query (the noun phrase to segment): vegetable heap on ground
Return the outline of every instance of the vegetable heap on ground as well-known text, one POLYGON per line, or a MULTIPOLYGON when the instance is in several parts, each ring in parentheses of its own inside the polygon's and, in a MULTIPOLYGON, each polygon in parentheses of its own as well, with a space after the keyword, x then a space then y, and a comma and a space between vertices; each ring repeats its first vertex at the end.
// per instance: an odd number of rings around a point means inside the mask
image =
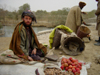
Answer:
POLYGON ((61 68, 60 66, 61 69, 69 72, 73 72, 74 75, 80 75, 80 71, 82 68, 82 63, 80 62, 76 59, 74 59, 71 57, 68 59, 67 59, 63 57, 61 60, 61 68))

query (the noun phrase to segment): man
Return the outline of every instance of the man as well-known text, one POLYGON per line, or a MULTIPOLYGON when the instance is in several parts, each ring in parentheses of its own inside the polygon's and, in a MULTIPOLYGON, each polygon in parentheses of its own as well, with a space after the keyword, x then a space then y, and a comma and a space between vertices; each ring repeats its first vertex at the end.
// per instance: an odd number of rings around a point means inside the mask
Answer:
POLYGON ((98 42, 93 45, 100 46, 100 0, 95 0, 98 2, 97 7, 97 9, 95 13, 97 16, 97 24, 96 28, 98 31, 99 39, 94 41, 98 42))
MULTIPOLYGON (((82 18, 81 11, 82 9, 82 8, 87 4, 83 2, 79 2, 79 6, 75 6, 71 8, 67 16, 67 19, 65 25, 66 26, 73 30, 73 32, 75 32, 76 33, 78 28, 82 23, 86 25, 86 24, 83 20, 82 18)), ((84 12, 82 12, 83 14, 87 14, 84 12)))
POLYGON ((47 52, 46 46, 45 48, 42 44, 39 43, 35 33, 34 32, 34 31, 31 26, 32 25, 32 21, 35 21, 36 23, 36 18, 34 14, 30 11, 25 11, 24 13, 23 11, 21 18, 22 18, 22 22, 21 22, 18 24, 17 25, 14 30, 14 31, 11 41, 9 48, 9 49, 13 50, 14 54, 18 56, 19 57, 23 58, 30 61, 37 60, 35 61, 40 61, 41 59, 39 58, 45 56, 45 55, 47 52))

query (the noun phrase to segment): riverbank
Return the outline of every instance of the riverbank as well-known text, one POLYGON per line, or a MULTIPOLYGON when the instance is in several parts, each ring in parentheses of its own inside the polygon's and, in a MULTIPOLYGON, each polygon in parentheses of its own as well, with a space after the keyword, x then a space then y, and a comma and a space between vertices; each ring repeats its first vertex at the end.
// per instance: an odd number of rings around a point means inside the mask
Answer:
MULTIPOLYGON (((37 23, 33 22, 32 25, 34 27, 46 27, 51 28, 56 26, 57 25, 59 24, 53 24, 52 22, 44 21, 37 21, 37 23)), ((12 20, 10 21, 8 20, 1 23, 3 24, 1 25, 6 26, 15 26, 20 22, 23 20, 12 20)))
MULTIPOLYGON (((58 23, 58 19, 56 22, 52 21, 44 21, 46 20, 43 21, 37 20, 37 23, 33 22, 32 25, 32 27, 46 27, 51 28, 56 27, 56 26, 61 24, 62 23, 58 23)), ((23 20, 5 20, 4 22, 2 21, 3 26, 15 26, 20 22, 23 20)), ((87 23, 96 23, 96 17, 92 18, 85 19, 83 20, 87 23)))
POLYGON ((4 28, 0 28, 0 36, 5 34, 4 28))
POLYGON ((11 40, 11 37, 0 37, 0 53, 8 49, 9 49, 9 45, 11 40))
MULTIPOLYGON (((3 26, 3 27, 5 34, 1 35, 0 36, 1 37, 12 37, 12 36, 15 26, 3 26)), ((54 28, 41 27, 32 27, 36 34, 40 31, 49 30, 54 28)))
MULTIPOLYGON (((96 23, 91 23, 92 26, 88 26, 88 27, 91 31, 91 35, 90 33, 91 37, 91 41, 89 43, 85 43, 85 47, 86 45, 84 52, 81 54, 77 56, 69 56, 79 60, 81 60, 85 62, 91 63, 91 67, 88 69, 87 70, 88 75, 100 75, 100 64, 96 64, 95 62, 95 58, 100 55, 100 48, 99 50, 100 46, 95 46, 94 44, 95 42, 96 44, 95 39, 98 39, 98 34, 95 28, 96 27, 96 23)), ((45 34, 45 35, 38 36, 39 41, 42 43, 48 44, 49 46, 49 34, 45 34), (47 41, 44 41, 45 40, 47 41)), ((59 56, 63 56, 58 54, 60 53, 58 52, 62 52, 62 49, 57 49, 53 52, 59 56)), ((70 55, 66 55, 63 51, 63 55, 68 56, 70 55)))
MULTIPOLYGON (((100 55, 100 48, 99 50, 100 46, 96 46, 94 45, 95 41, 95 39, 98 39, 98 34, 96 30, 95 31, 95 26, 96 24, 95 23, 91 23, 92 25, 93 26, 89 26, 87 27, 91 30, 91 34, 89 35, 91 35, 91 39, 93 39, 89 42, 91 43, 85 43, 85 47, 86 45, 84 52, 81 54, 77 56, 69 56, 74 58, 75 58, 79 60, 81 60, 85 62, 90 62, 91 64, 91 66, 88 70, 87 68, 88 75, 100 75, 100 64, 96 64, 95 61, 95 57, 100 55)), ((9 48, 9 44, 11 39, 11 37, 0 37, 0 52, 2 52, 8 49, 9 48)), ((49 47, 49 38, 50 33, 48 32, 49 33, 40 34, 37 36, 40 43, 47 44, 48 46, 47 48, 49 49, 47 50, 51 50, 48 48, 49 47)), ((54 53, 58 55, 59 56, 63 56, 58 54, 60 53, 58 52, 63 52, 63 55, 68 56, 68 55, 65 54, 62 50, 63 49, 58 49, 54 50, 54 53)))

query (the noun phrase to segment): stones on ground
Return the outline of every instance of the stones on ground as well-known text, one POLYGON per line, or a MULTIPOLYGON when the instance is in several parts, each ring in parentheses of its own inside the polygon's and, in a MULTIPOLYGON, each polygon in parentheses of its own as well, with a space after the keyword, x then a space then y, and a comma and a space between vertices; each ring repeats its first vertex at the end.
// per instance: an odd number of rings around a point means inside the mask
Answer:
POLYGON ((98 57, 95 57, 95 62, 96 64, 100 64, 100 56, 96 56, 98 57))
POLYGON ((81 39, 86 43, 89 43, 90 42, 89 38, 85 37, 81 39))
POLYGON ((63 55, 63 52, 59 52, 59 55, 63 55))

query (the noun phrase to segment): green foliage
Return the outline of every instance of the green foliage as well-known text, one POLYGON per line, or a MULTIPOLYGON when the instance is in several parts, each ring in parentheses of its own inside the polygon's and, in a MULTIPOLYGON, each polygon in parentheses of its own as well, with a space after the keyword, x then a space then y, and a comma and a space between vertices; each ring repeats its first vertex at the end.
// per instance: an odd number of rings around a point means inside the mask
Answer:
POLYGON ((1 9, 0 10, 0 20, 5 20, 5 18, 7 15, 9 11, 1 9))
POLYGON ((96 16, 95 15, 96 10, 92 10, 92 11, 88 13, 90 15, 87 17, 91 18, 96 16))
POLYGON ((16 10, 12 12, 14 16, 14 19, 17 20, 18 20, 18 12, 16 10))
POLYGON ((15 16, 14 15, 12 12, 9 12, 7 17, 10 19, 14 19, 15 16))
POLYGON ((68 8, 63 8, 62 10, 52 11, 51 10, 51 15, 67 15, 70 9, 68 8))
POLYGON ((51 22, 52 25, 56 26, 62 24, 64 25, 66 20, 66 16, 68 15, 56 15, 54 16, 48 16, 48 21, 51 22))
POLYGON ((23 11, 30 10, 30 5, 26 3, 26 4, 23 5, 19 7, 19 11, 18 9, 19 14, 22 14, 23 11))
POLYGON ((45 15, 47 15, 48 14, 46 10, 42 11, 44 10, 37 10, 35 13, 35 14, 40 16, 45 15))
POLYGON ((96 16, 95 14, 96 10, 91 10, 93 11, 87 12, 87 15, 83 15, 84 20, 85 19, 92 18, 96 16))
POLYGON ((51 11, 50 15, 52 16, 48 17, 48 19, 52 24, 56 26, 56 25, 60 25, 61 24, 65 25, 65 23, 68 13, 70 9, 68 8, 63 8, 63 9, 55 11, 51 11))
MULTIPOLYGON (((38 10, 35 12, 34 12, 36 16, 37 21, 45 21, 49 23, 53 26, 56 26, 62 24, 64 25, 69 11, 70 11, 70 8, 63 8, 61 9, 60 9, 56 11, 47 12, 46 10, 38 10)), ((17 20, 21 20, 19 18, 21 15, 23 11, 30 10, 30 5, 26 3, 27 4, 22 4, 24 5, 20 6, 18 11, 15 10, 12 12, 2 9, 0 9, 0 22, 1 20, 3 24, 4 23, 7 22, 5 20, 9 21, 7 20, 14 20, 12 21, 17 20)), ((86 15, 81 16, 84 18, 82 19, 86 19, 90 18, 95 17, 95 11, 97 10, 93 10, 89 12, 86 12, 89 14, 86 15)), ((0 27, 2 27, 2 24, 0 24, 0 27)))
POLYGON ((35 13, 37 19, 39 20, 44 19, 42 20, 47 19, 48 13, 45 9, 44 11, 42 10, 37 10, 35 13))
POLYGON ((3 26, 1 22, 0 23, 0 28, 4 27, 3 26))

